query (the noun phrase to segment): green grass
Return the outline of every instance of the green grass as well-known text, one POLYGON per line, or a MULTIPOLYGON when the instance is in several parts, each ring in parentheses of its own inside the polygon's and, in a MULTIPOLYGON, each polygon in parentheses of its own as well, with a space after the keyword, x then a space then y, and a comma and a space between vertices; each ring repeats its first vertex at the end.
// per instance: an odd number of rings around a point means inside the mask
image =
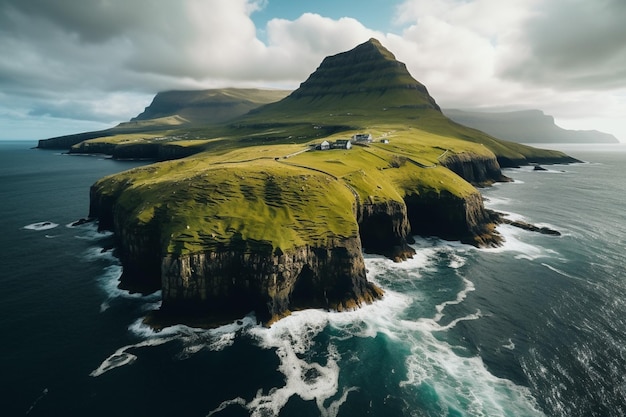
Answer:
POLYGON ((325 174, 287 165, 271 160, 260 160, 239 164, 212 164, 205 157, 182 161, 161 163, 103 179, 98 184, 101 193, 118 196, 118 204, 125 220, 140 228, 150 227, 155 222, 159 229, 163 253, 186 253, 235 247, 250 251, 288 249, 308 244, 324 246, 333 240, 357 236, 358 230, 353 210, 353 195, 341 182, 325 174), (328 195, 333 195, 330 205, 328 195))
MULTIPOLYGON (((528 158, 554 158, 562 154, 498 140, 482 132, 459 125, 446 118, 421 84, 376 41, 370 41, 346 53, 327 58, 300 88, 284 100, 258 107, 251 112, 221 124, 172 126, 179 118, 162 121, 142 121, 150 130, 143 136, 138 132, 91 140, 95 144, 108 143, 115 146, 128 146, 139 143, 157 143, 174 151, 191 150, 197 154, 181 160, 161 163, 105 178, 97 183, 98 192, 117 200, 117 218, 132 230, 158 231, 162 253, 180 254, 232 248, 247 251, 284 251, 305 245, 325 246, 331 242, 359 235, 355 212, 358 203, 402 202, 409 195, 444 195, 448 198, 463 199, 479 192, 471 185, 440 164, 445 158, 456 154, 521 163, 528 158), (345 139, 362 132, 372 133, 376 142, 367 147, 356 146, 351 150, 337 150, 297 153, 323 140, 345 139), (390 143, 379 143, 385 137, 390 143)), ((178 108, 177 97, 188 93, 173 92, 161 97, 165 107, 178 108)), ((223 91, 215 96, 216 102, 243 100, 236 89, 225 95, 223 91)), ((191 94, 206 105, 206 93, 191 94)))
MULTIPOLYGON (((436 143, 444 144, 445 149, 467 150, 461 141, 407 129, 385 132, 391 143, 385 144, 375 143, 368 147, 357 146, 350 150, 308 151, 286 158, 309 147, 305 145, 291 144, 252 146, 217 152, 206 152, 181 160, 158 163, 102 179, 96 185, 101 194, 115 196, 122 219, 132 230, 159 230, 162 253, 180 254, 231 248, 247 251, 284 251, 305 245, 325 246, 334 241, 359 235, 354 209, 357 200, 363 203, 380 203, 391 200, 401 202, 405 195, 444 192, 461 198, 478 191, 444 166, 431 167, 444 148, 432 145, 436 143)), ((471 145, 479 150, 489 152, 479 145, 471 145)), ((338 133, 332 139, 344 137, 338 133)))

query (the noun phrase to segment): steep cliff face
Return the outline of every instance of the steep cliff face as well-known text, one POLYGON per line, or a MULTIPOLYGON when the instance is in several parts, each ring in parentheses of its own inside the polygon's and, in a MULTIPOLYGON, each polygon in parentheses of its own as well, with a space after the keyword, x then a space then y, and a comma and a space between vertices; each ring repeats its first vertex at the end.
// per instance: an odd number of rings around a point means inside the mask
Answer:
MULTIPOLYGON (((103 179, 91 188, 90 216, 99 218, 100 228, 113 230, 117 238, 117 252, 124 268, 121 286, 136 291, 162 290, 162 317, 178 317, 185 323, 189 317, 203 317, 218 321, 233 320, 253 310, 263 322, 270 323, 294 310, 308 308, 351 309, 379 298, 383 293, 367 280, 362 251, 382 254, 398 261, 412 256, 411 233, 437 236, 481 246, 497 245, 500 237, 493 231, 492 218, 484 208, 479 192, 461 196, 442 190, 419 191, 398 200, 394 198, 360 198, 339 181, 322 174, 303 173, 296 168, 277 165, 281 169, 272 174, 239 168, 226 169, 221 175, 230 182, 220 181, 217 176, 223 169, 209 171, 188 182, 157 182, 158 173, 174 166, 180 171, 185 165, 202 166, 200 160, 184 160, 144 168, 103 179), (236 189, 245 191, 237 205, 265 202, 255 210, 267 210, 274 222, 278 222, 277 210, 296 210, 303 200, 321 193, 312 210, 298 211, 285 216, 285 225, 273 225, 288 234, 296 227, 303 227, 311 233, 308 243, 285 247, 269 241, 251 240, 244 228, 217 245, 208 243, 215 236, 187 226, 192 219, 182 220, 178 217, 192 212, 204 216, 208 226, 230 230, 228 216, 234 214, 234 206, 223 210, 213 207, 237 198, 236 189), (327 216, 325 222, 342 213, 359 227, 345 229, 343 233, 333 232, 323 241, 316 238, 318 232, 330 233, 326 223, 319 231, 313 226, 323 212, 335 213, 327 216), (190 250, 183 250, 184 242, 192 236, 189 232, 203 236, 190 250), (179 213, 178 206, 195 197, 200 203, 179 213), (182 223, 183 234, 178 238, 173 224, 182 223), (287 174, 286 170, 294 170, 295 175, 287 174), (335 197, 328 200, 328 191, 335 197), (257 191, 255 181, 261 185, 257 191)), ((407 171, 422 172, 422 168, 406 165, 407 171)), ((251 213, 248 222, 256 221, 251 213)))
POLYGON ((441 164, 472 184, 481 186, 490 184, 494 182, 508 182, 512 180, 502 174, 500 166, 495 156, 492 157, 488 156, 474 154, 465 152, 467 153, 452 154, 444 159, 441 164))
POLYGON ((437 236, 447 240, 455 240, 481 247, 498 246, 502 240, 501 236, 495 232, 494 220, 490 214, 484 207, 481 195, 477 193, 461 198, 444 192, 442 193, 430 193, 423 195, 410 194, 405 199, 408 211, 408 216, 412 231, 416 234, 437 236))
POLYGON ((359 232, 362 245, 366 252, 381 254, 397 261, 404 260, 412 256, 415 252, 408 244, 413 242, 407 211, 406 205, 401 202, 391 200, 379 203, 367 203, 359 205, 357 217, 359 225, 359 232))
POLYGON ((86 140, 71 146, 69 153, 76 154, 97 154, 112 155, 117 145, 112 143, 102 142, 94 142, 86 140))
POLYGON ((234 319, 254 309, 258 318, 269 324, 292 311, 307 308, 328 308, 338 310, 351 309, 379 298, 383 293, 365 278, 365 269, 358 239, 345 239, 327 247, 301 247, 282 253, 261 254, 230 250, 192 254, 182 256, 168 255, 163 258, 161 265, 163 302, 162 310, 219 316, 231 311, 234 319))

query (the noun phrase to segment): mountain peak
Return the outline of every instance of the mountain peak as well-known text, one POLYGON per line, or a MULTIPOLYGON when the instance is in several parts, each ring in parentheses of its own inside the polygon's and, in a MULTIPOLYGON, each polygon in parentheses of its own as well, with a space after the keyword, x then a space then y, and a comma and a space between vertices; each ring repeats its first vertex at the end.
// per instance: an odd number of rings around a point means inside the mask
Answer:
POLYGON ((299 88, 283 101, 293 104, 294 99, 311 109, 326 109, 339 108, 347 110, 369 108, 369 109, 410 108, 441 110, 434 100, 428 93, 426 87, 411 76, 404 63, 397 61, 394 55, 375 38, 372 38, 348 51, 326 57, 319 66, 299 88))
POLYGON ((361 44, 354 48, 355 50, 359 48, 363 50, 368 50, 378 52, 384 58, 389 60, 396 61, 395 55, 385 47, 382 44, 382 43, 375 38, 370 38, 368 41, 361 44))

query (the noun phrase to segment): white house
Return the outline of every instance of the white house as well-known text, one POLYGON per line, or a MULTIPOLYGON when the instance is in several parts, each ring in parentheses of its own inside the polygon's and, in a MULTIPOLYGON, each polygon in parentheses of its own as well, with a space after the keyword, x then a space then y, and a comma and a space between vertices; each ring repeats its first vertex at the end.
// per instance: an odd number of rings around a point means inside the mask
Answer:
POLYGON ((352 145, 351 141, 346 139, 342 139, 335 141, 332 146, 335 149, 351 149, 352 145))

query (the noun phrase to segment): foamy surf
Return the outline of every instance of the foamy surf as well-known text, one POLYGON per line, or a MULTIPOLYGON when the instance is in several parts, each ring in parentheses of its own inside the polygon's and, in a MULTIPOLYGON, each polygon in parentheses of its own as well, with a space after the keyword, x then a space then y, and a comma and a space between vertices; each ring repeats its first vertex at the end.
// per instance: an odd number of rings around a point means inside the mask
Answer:
POLYGON ((481 251, 496 253, 500 253, 509 252, 516 253, 515 258, 520 259, 535 260, 539 258, 550 258, 555 256, 555 251, 550 251, 541 246, 532 244, 525 242, 521 239, 524 234, 535 233, 522 230, 513 226, 504 224, 497 227, 497 231, 503 236, 503 242, 502 246, 493 248, 482 248, 481 251))
MULTIPOLYGON (((476 285, 462 274, 472 248, 459 243, 430 239, 416 239, 414 259, 399 264, 382 257, 365 256, 369 279, 386 290, 383 299, 353 311, 339 313, 320 310, 308 310, 296 312, 267 328, 257 325, 253 315, 213 330, 196 329, 185 326, 173 326, 157 332, 138 319, 129 326, 129 332, 143 341, 121 347, 101 363, 90 375, 96 377, 120 367, 129 366, 141 359, 140 350, 172 342, 181 345, 175 359, 185 360, 201 352, 227 350, 241 337, 276 355, 278 362, 277 370, 282 376, 284 383, 270 389, 259 389, 252 398, 237 397, 224 400, 207 415, 217 415, 231 407, 240 407, 251 416, 279 416, 291 398, 297 397, 313 405, 321 416, 336 417, 344 404, 363 387, 351 379, 350 367, 371 365, 360 360, 358 351, 346 350, 347 345, 363 346, 383 337, 393 351, 404 353, 396 361, 401 364, 380 371, 387 375, 397 374, 395 385, 385 388, 407 393, 429 392, 437 398, 438 407, 456 413, 477 416, 521 415, 530 416, 541 415, 528 389, 492 375, 480 358, 463 347, 452 344, 443 336, 461 323, 484 317, 480 310, 467 314, 456 315, 451 307, 463 304, 476 285), (457 290, 438 293, 437 297, 444 297, 415 318, 412 308, 428 295, 421 286, 427 286, 441 268, 449 268, 448 280, 456 281, 457 290)), ((100 280, 110 299, 129 296, 117 288, 122 266, 115 264, 108 267, 100 280)), ((139 301, 144 305, 155 305, 157 298, 143 298, 139 301)))
POLYGON ((59 224, 48 221, 41 221, 43 222, 38 222, 23 226, 23 229, 29 230, 40 231, 50 230, 59 226, 59 224))
POLYGON ((90 373, 90 376, 94 377, 98 377, 111 370, 134 363, 137 359, 137 355, 127 352, 131 349, 162 345, 175 339, 175 337, 165 337, 161 338, 153 338, 134 344, 121 347, 118 350, 103 361, 100 366, 90 373))
POLYGON ((401 295, 388 291, 383 299, 357 310, 339 313, 320 310, 308 310, 296 312, 267 328, 257 326, 249 327, 246 331, 262 348, 274 351, 280 362, 277 370, 284 375, 284 386, 272 389, 268 392, 259 391, 254 398, 249 401, 239 398, 225 400, 207 415, 212 416, 231 406, 243 407, 252 417, 271 416, 278 416, 291 397, 296 396, 304 400, 314 402, 320 415, 326 417, 335 417, 351 393, 359 389, 355 386, 340 387, 339 381, 341 370, 340 364, 344 359, 339 352, 339 344, 352 337, 373 338, 379 333, 380 325, 391 317, 384 314, 390 310, 401 311, 407 300, 401 295), (325 345, 323 361, 312 360, 310 355, 314 350, 318 355, 321 349, 315 338, 330 328, 334 329, 332 339, 325 345), (375 319, 368 322, 367 317, 375 319))

